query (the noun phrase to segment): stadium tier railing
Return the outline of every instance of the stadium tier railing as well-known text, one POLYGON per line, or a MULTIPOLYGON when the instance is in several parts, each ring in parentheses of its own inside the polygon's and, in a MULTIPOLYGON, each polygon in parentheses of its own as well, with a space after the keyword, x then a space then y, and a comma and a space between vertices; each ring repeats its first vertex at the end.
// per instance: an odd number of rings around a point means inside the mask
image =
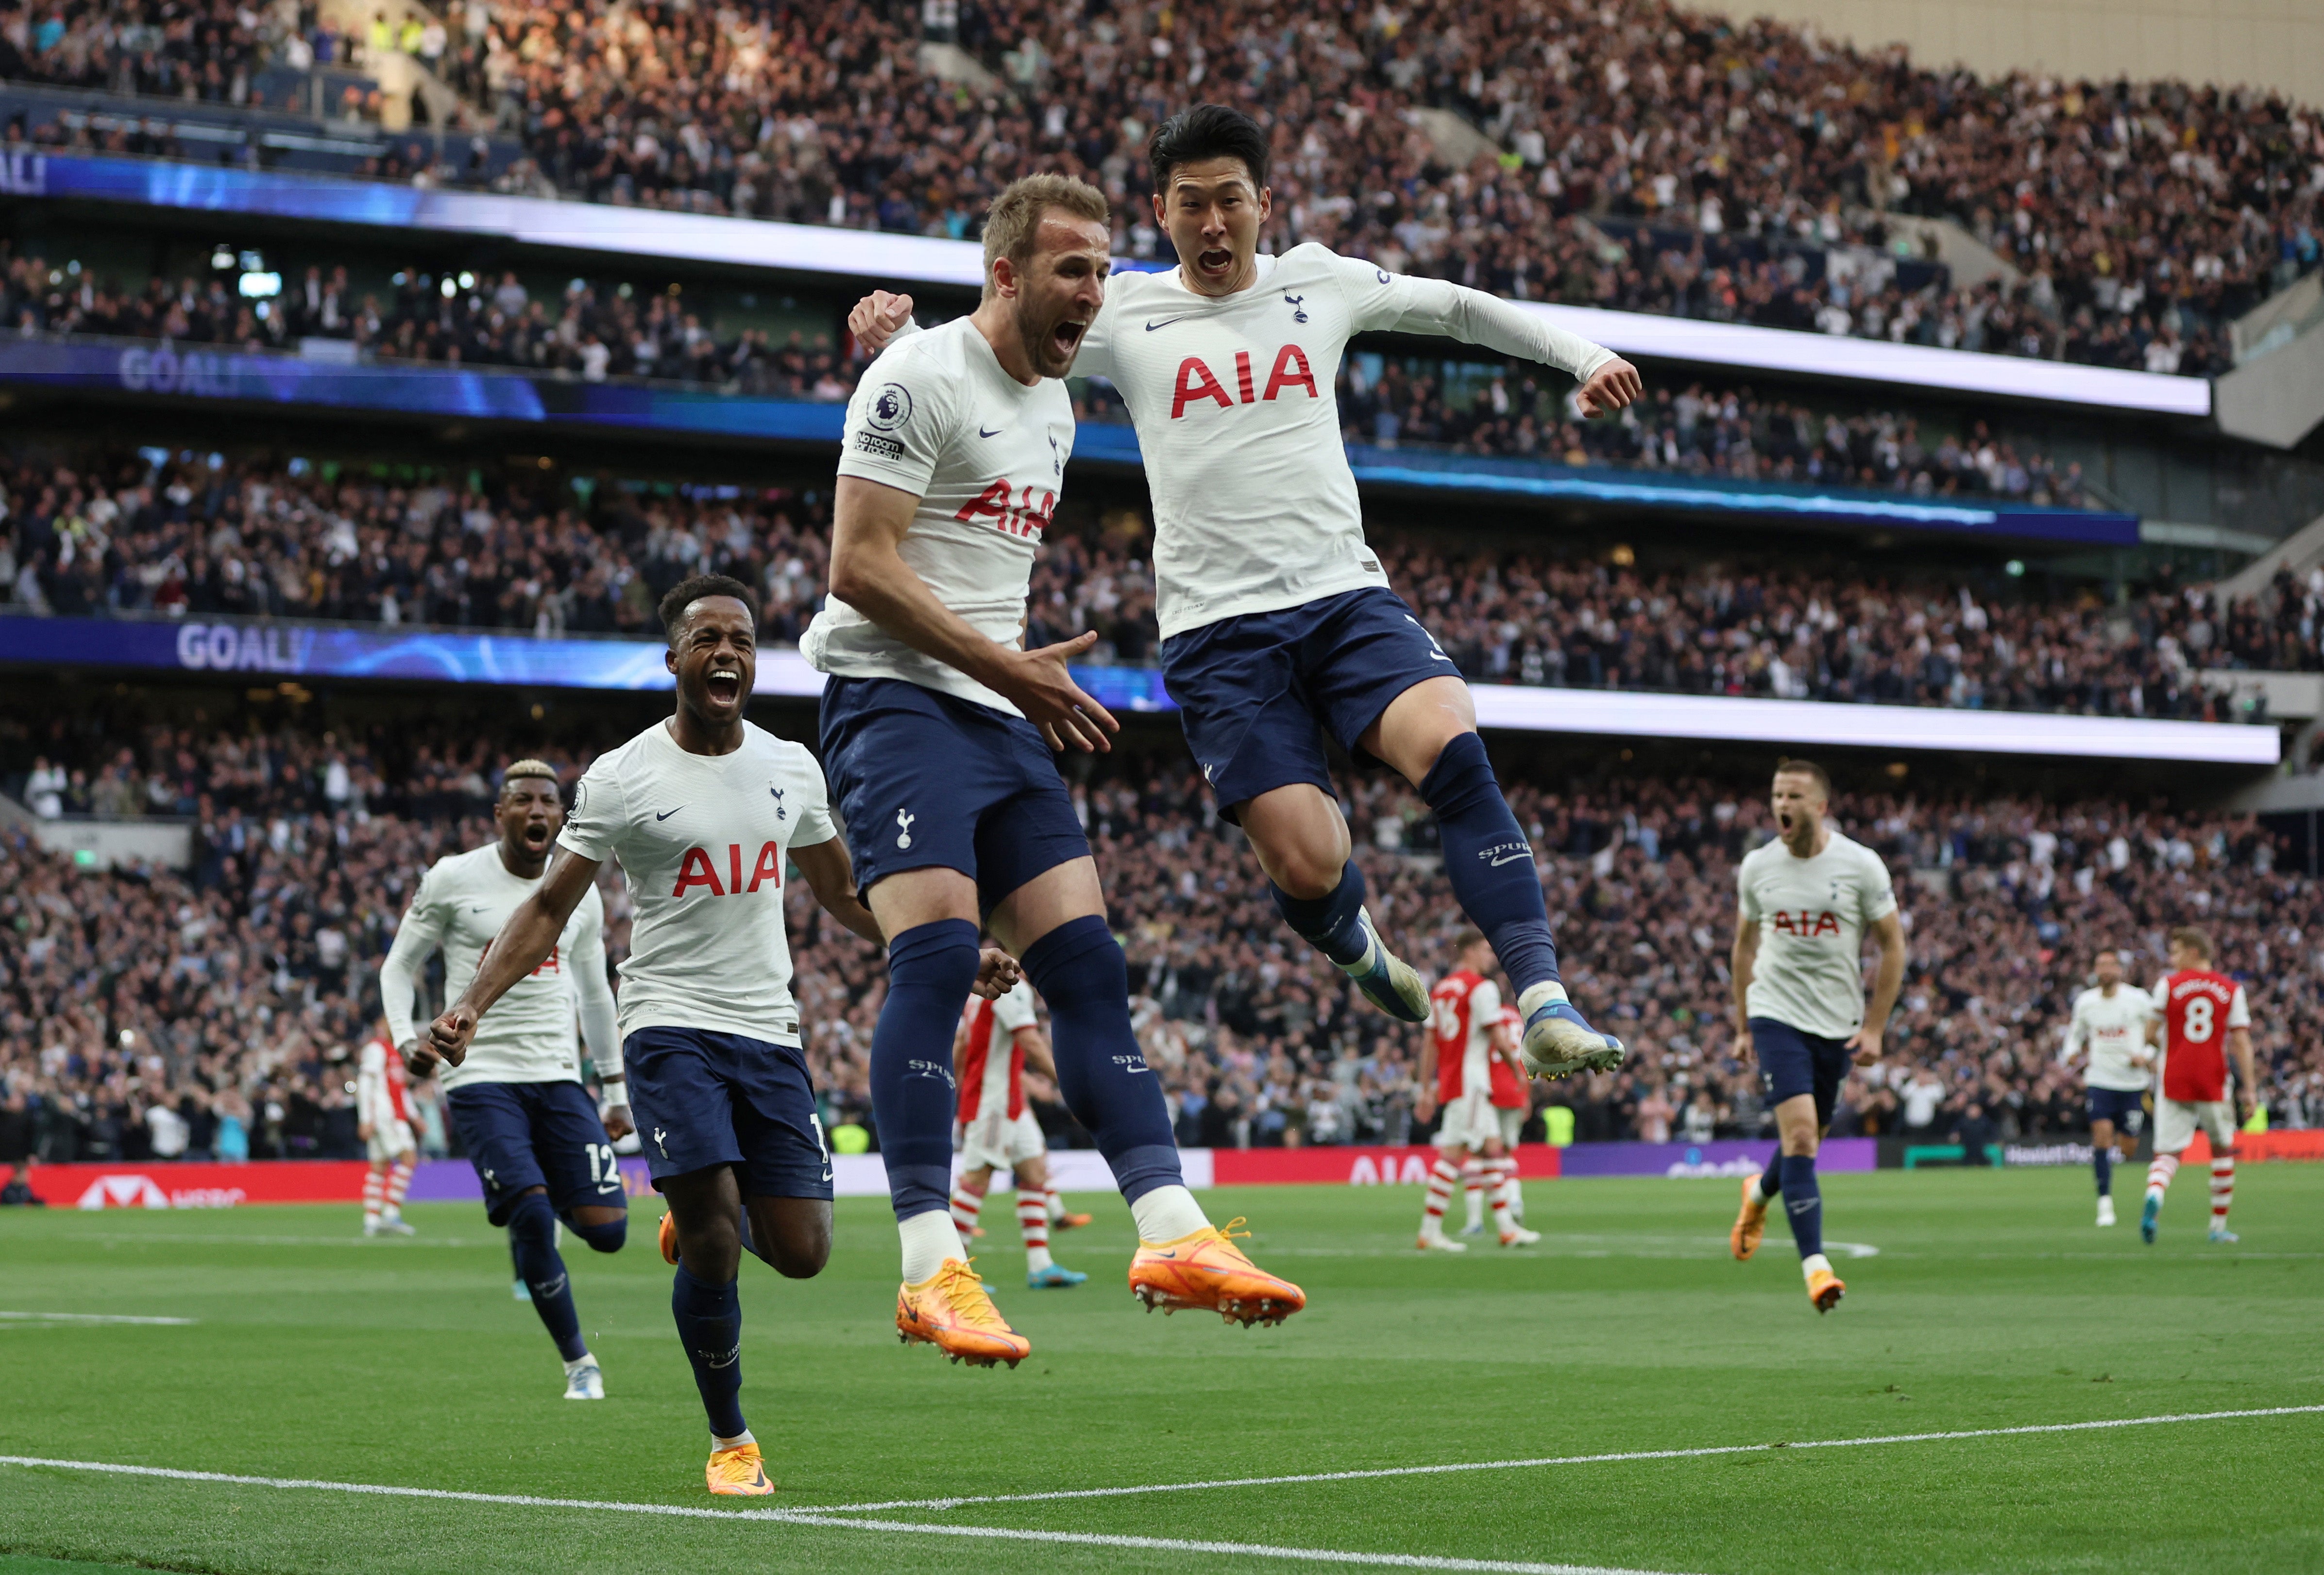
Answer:
MULTIPOLYGON (((563 372, 349 358, 336 352, 330 357, 88 335, 22 335, 0 339, 0 385, 374 412, 836 449, 845 419, 843 404, 725 392, 718 387, 643 379, 588 380, 563 372)), ((1357 443, 1347 450, 1360 485, 1534 502, 1579 501, 1722 519, 1858 525, 2098 546, 2135 546, 2141 539, 2139 516, 2126 512, 2042 506, 1997 496, 1923 497, 1891 491, 1741 480, 1357 443)), ((1076 428, 1075 462, 1132 470, 1143 463, 1134 429, 1118 422, 1085 421, 1076 428)))
MULTIPOLYGON (((0 197, 91 202, 483 237, 543 248, 731 266, 824 278, 850 290, 880 283, 976 290, 982 280, 982 246, 973 241, 715 216, 130 157, 22 149, 0 153, 0 197)), ((1836 380, 2199 419, 2212 414, 2212 388, 2207 379, 1596 308, 1520 301, 1520 307, 1628 356, 1836 380)), ((1152 261, 1120 258, 1117 269, 1151 269, 1152 261)))
MULTIPOLYGON (((1479 724, 1489 729, 1586 736, 1921 750, 2061 758, 2155 760, 2268 768, 2282 759, 2282 734, 2276 726, 1617 690, 1480 684, 1473 687, 1479 724)), ((599 635, 535 636, 511 631, 448 630, 207 616, 60 618, 0 613, 0 665, 530 685, 599 690, 659 690, 670 686, 663 643, 599 635)), ((1130 712, 1175 711, 1157 669, 1139 665, 1074 668, 1075 680, 1105 707, 1130 712)), ((820 696, 825 678, 794 650, 770 647, 761 655, 756 690, 761 697, 807 699, 820 696)))

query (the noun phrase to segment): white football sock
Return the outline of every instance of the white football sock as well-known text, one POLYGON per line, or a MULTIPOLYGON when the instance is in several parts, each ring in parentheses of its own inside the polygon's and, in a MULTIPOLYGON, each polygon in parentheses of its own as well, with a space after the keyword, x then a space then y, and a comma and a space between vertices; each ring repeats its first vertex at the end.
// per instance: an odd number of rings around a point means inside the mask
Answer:
POLYGON ((1764 1189, 1764 1174, 1753 1175, 1750 1181, 1750 1192, 1751 1201, 1757 1204, 1765 1204, 1768 1200, 1764 1189))
POLYGON ((1818 1271, 1831 1273, 1831 1265, 1824 1254, 1817 1253, 1803 1258, 1801 1265, 1804 1278, 1812 1276, 1818 1271))
POLYGON ((946 1260, 962 1258, 962 1239, 948 1209, 936 1209, 918 1214, 898 1223, 902 1250, 902 1277, 907 1284, 920 1284, 937 1274, 946 1260))
POLYGON ((564 1370, 568 1377, 582 1368, 597 1366, 595 1357, 586 1350, 582 1357, 564 1362, 564 1370))
POLYGON ((1152 1244, 1167 1243, 1208 1228, 1211 1223, 1185 1185, 1165 1185, 1145 1194, 1130 1204, 1140 1241, 1152 1244))
POLYGON ((734 1448, 748 1444, 755 1444, 755 1437, 747 1428, 740 1434, 732 1438, 723 1438, 713 1433, 714 1448, 717 1450, 734 1448))
POLYGON ((1028 1274, 1045 1271, 1054 1266, 1054 1261, 1047 1246, 1027 1248, 1027 1265, 1028 1274))
POLYGON ((1529 1021, 1534 1013, 1550 1001, 1564 1001, 1569 998, 1563 984, 1556 981, 1544 981, 1532 986, 1520 995, 1517 1005, 1521 1017, 1529 1021))

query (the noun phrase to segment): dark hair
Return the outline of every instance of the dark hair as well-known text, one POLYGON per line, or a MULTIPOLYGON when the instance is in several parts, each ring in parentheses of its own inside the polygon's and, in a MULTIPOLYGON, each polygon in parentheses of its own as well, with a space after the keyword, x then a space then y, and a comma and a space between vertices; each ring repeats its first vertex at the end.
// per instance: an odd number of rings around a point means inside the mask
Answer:
POLYGON ((1180 164, 1220 158, 1236 158, 1245 164, 1255 188, 1264 190, 1268 185, 1270 149, 1267 132, 1248 116, 1228 106, 1206 103, 1194 106, 1158 125, 1149 138, 1148 153, 1155 191, 1167 192, 1173 171, 1180 164))
POLYGON ((1831 791, 1831 779, 1824 769, 1812 761, 1794 757, 1780 759, 1775 774, 1803 774, 1814 782, 1822 796, 1829 800, 1831 791))
POLYGON ((658 608, 669 644, 676 645, 688 609, 696 601, 707 598, 726 597, 742 602, 755 625, 759 610, 754 598, 748 586, 730 576, 715 573, 693 576, 679 582, 662 597, 658 608))

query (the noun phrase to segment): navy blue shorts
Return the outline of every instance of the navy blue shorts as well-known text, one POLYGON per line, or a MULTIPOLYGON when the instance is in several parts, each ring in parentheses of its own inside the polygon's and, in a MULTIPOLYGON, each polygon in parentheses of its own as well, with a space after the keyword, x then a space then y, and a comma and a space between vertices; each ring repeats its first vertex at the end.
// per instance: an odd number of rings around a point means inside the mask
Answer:
POLYGON ((544 1082, 466 1084, 447 1091, 447 1101, 452 1124, 483 1184, 490 1223, 503 1225, 519 1195, 532 1187, 542 1186, 559 1215, 583 1206, 625 1207, 624 1191, 613 1148, 590 1093, 576 1081, 544 1082))
POLYGON ((1812 1095, 1820 1127, 1830 1126, 1839 1089, 1852 1064, 1852 1055, 1844 1040, 1811 1034, 1772 1018, 1749 1018, 1753 1052, 1760 1068, 1763 1086, 1769 1107, 1803 1094, 1812 1095))
POLYGON ((633 1113, 652 1180, 658 1190, 666 1180, 722 1164, 735 1167, 744 1196, 832 1199, 832 1171, 807 1069, 800 1050, 731 1033, 657 1025, 637 1030, 623 1043, 633 1113))
POLYGON ((868 894, 883 877, 930 866, 955 869, 975 880, 983 914, 1025 884, 1057 866, 1091 854, 1051 748, 1036 727, 1024 718, 900 680, 834 677, 828 680, 820 702, 820 736, 825 771, 844 820, 858 888, 868 894))
POLYGON ((1370 758, 1357 742, 1400 693, 1429 678, 1462 675, 1402 598, 1386 588, 1369 587, 1290 608, 1232 617, 1173 636, 1161 646, 1166 689, 1180 709, 1184 733, 1224 819, 1237 820, 1240 804, 1272 789, 1305 782, 1333 793, 1323 741, 1325 731, 1360 762, 1370 758))
POLYGON ((2135 1137, 2140 1132, 2144 1120, 2146 1094, 2142 1090, 2120 1090, 2092 1086, 2087 1089, 2088 1116, 2093 1122, 2104 1120, 2111 1123, 2123 1134, 2135 1137))

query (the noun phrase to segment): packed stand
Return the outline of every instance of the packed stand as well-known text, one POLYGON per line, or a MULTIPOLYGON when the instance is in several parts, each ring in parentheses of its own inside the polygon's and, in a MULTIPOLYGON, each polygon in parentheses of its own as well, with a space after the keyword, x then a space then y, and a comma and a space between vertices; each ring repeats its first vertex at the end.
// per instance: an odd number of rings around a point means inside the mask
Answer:
MULTIPOLYGON (((151 727, 133 745, 106 728, 58 727, 10 744, 134 801, 189 814, 197 833, 191 869, 104 872, 0 838, 0 1158, 297 1157, 356 1153, 347 1059, 377 1022, 376 968, 420 874, 432 859, 492 839, 489 807, 505 752, 441 728, 379 728, 368 736, 151 727)), ((1909 972, 1881 1062, 1849 1075, 1835 1133, 2049 1139, 2082 1128, 2078 1079, 2060 1061, 2064 1026, 2097 947, 2127 947, 2140 973, 2155 972, 2168 926, 2200 922, 2250 994, 2266 1100, 2278 1126, 2324 1123, 2324 885, 2289 871, 2255 821, 2113 801, 1941 801, 1882 796, 1843 802, 1838 822, 1891 864, 1909 938, 1909 972)), ((1139 1039, 1163 1079, 1182 1142, 1214 1146, 1410 1141, 1420 1035, 1365 1006, 1344 977, 1284 930, 1240 835, 1216 820, 1195 773, 1175 753, 1119 758, 1074 789, 1127 949, 1139 1039)), ((1634 1049, 1621 1073, 1536 1088, 1536 1099, 1567 1105, 1582 1141, 1763 1136, 1771 1127, 1755 1075, 1735 1057, 1726 974, 1738 858, 1771 833, 1758 794, 1729 784, 1683 780, 1552 792, 1516 783, 1509 799, 1533 841, 1570 988, 1634 1049)), ((828 1123, 870 1122, 868 1055, 885 981, 880 952, 822 916, 801 882, 788 897, 807 1051, 828 1123)), ((1443 885, 1431 817, 1408 791, 1375 775, 1349 780, 1345 804, 1379 920, 1426 971, 1446 967, 1460 921, 1443 885)), ((627 894, 607 870, 608 938, 618 961, 629 933, 627 894)), ((1057 1143, 1085 1142, 1046 1086, 1036 1106, 1057 1143)), ((446 1142, 433 1089, 422 1089, 422 1127, 431 1152, 446 1142)), ((589 753, 549 751, 571 782, 589 753)))
POLYGON ((779 344, 761 328, 737 328, 723 334, 674 292, 636 290, 630 283, 572 281, 558 298, 535 298, 512 271, 494 280, 467 273, 434 273, 415 265, 395 273, 388 298, 352 289, 345 267, 309 267, 270 297, 238 294, 232 275, 217 272, 206 282, 154 275, 140 290, 51 264, 43 255, 14 256, 0 241, 0 320, 23 338, 45 333, 104 335, 256 350, 296 350, 306 338, 339 339, 381 362, 510 367, 601 382, 613 376, 677 381, 732 393, 794 400, 844 402, 853 392, 862 364, 831 347, 812 345, 796 329, 779 344))
MULTIPOLYGON (((529 155, 493 179, 500 188, 643 206, 954 236, 974 236, 990 197, 1028 167, 1064 169, 1101 182, 1121 211, 1121 249, 1150 256, 1160 245, 1139 204, 1143 138, 1156 122, 1200 97, 1239 102, 1268 117, 1276 140, 1274 247, 1318 239, 1393 267, 1450 276, 1505 294, 2199 375, 2225 370, 2224 323, 2318 264, 2324 145, 2314 113, 2274 96, 2165 82, 2106 84, 1914 69, 1900 48, 1862 52, 1765 19, 1740 25, 1650 0, 1600 5, 1539 0, 1486 13, 1443 0, 1366 9, 1176 6, 1148 0, 1097 7, 996 4, 928 9, 931 32, 966 49, 993 77, 990 90, 922 75, 909 10, 799 5, 570 8, 519 1, 448 7, 437 69, 525 143, 529 155), (1887 214, 1952 218, 1996 249, 2015 276, 1963 290, 1927 265, 1901 269, 1887 214), (1429 139, 1416 114, 1449 110, 1495 144, 1472 162, 1429 139)), ((42 25, 25 60, 47 60, 64 48, 42 25)))
POLYGON ((0 79, 238 106, 252 102, 254 79, 289 28, 276 6, 256 8, 214 0, 210 4, 162 0, 136 4, 116 0, 85 5, 36 5, 28 0, 11 0, 0 8, 0 79))
MULTIPOLYGON (((506 484, 479 491, 458 480, 393 477, 300 460, 281 468, 188 453, 89 468, 0 464, 0 606, 51 616, 258 616, 651 637, 655 598, 688 573, 729 571, 760 589, 769 643, 796 641, 825 592, 829 496, 812 489, 506 484)), ((1378 545, 1391 578, 1471 678, 1480 682, 2209 719, 2236 715, 2232 701, 2195 677, 2200 668, 2324 671, 2324 575, 2282 576, 2266 594, 2222 610, 2208 588, 2155 588, 2116 607, 2095 599, 1994 598, 1951 581, 1709 564, 1667 571, 1384 535, 1378 545)), ((1055 532, 1032 570, 1028 636, 1037 645, 1098 631, 1093 663, 1149 664, 1157 653, 1152 579, 1136 520, 1110 514, 1094 530, 1055 532)))

